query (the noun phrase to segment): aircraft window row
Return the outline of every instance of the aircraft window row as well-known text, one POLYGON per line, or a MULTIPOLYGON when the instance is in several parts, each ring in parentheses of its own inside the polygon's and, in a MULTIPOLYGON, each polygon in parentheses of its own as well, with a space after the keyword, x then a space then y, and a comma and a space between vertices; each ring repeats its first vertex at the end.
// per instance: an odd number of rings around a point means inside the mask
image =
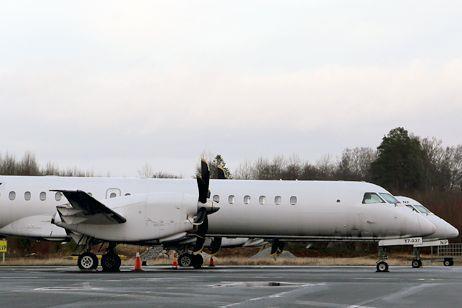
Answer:
MULTIPOLYGON (((246 194, 243 198, 243 203, 247 205, 251 203, 251 196, 246 194)), ((280 196, 275 196, 274 199, 274 204, 277 205, 281 205, 282 203, 282 197, 280 196)), ((232 204, 231 205, 235 203, 236 199, 235 195, 229 195, 228 198, 228 204, 232 204)), ((266 196, 262 195, 263 196, 259 196, 258 201, 260 205, 262 205, 266 204, 266 196)), ((296 205, 297 203, 297 197, 295 196, 291 196, 289 200, 290 204, 292 205, 296 205)), ((218 195, 214 195, 213 197, 213 201, 217 203, 221 202, 220 201, 220 196, 218 195)))
POLYGON ((366 193, 365 192, 362 203, 365 204, 383 203, 385 203, 385 202, 377 193, 373 193, 370 192, 366 193))
MULTIPOLYGON (((24 200, 26 201, 30 201, 32 197, 32 195, 30 191, 26 191, 24 194, 24 200)), ((9 198, 9 200, 14 201, 16 198, 16 192, 14 191, 10 191, 8 196, 9 198)), ((63 195, 62 194, 61 192, 56 192, 55 195, 55 199, 56 201, 60 201, 61 200, 63 195)), ((41 201, 45 201, 46 199, 46 192, 40 192, 39 197, 39 198, 41 201)))

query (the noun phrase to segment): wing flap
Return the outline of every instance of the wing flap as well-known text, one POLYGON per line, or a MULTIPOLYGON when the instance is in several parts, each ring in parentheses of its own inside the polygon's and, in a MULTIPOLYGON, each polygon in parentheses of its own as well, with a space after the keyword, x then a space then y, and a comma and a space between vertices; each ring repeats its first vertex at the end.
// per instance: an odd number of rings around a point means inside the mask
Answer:
POLYGON ((78 190, 74 191, 66 190, 51 190, 57 192, 61 192, 69 202, 69 205, 57 206, 57 210, 63 221, 67 224, 77 224, 81 223, 90 224, 118 224, 125 223, 126 219, 97 200, 83 191, 78 190))

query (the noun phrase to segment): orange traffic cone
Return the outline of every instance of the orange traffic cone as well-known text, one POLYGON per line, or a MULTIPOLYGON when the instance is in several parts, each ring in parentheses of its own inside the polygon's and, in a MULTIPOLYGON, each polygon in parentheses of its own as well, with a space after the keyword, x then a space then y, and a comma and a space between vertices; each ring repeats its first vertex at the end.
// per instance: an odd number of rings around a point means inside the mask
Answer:
POLYGON ((210 256, 209 265, 209 267, 215 267, 214 260, 213 261, 213 256, 210 256))
POLYGON ((177 256, 175 252, 173 256, 172 267, 174 269, 178 269, 178 265, 177 256))
POLYGON ((142 267, 142 263, 141 258, 139 252, 136 253, 135 263, 133 271, 139 272, 143 271, 142 267))

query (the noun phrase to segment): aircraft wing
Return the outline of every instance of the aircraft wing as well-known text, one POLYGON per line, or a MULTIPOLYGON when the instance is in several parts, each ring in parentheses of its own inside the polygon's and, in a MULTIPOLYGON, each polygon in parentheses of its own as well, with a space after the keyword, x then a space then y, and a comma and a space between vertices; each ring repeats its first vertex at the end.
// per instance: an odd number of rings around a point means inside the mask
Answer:
POLYGON ((69 202, 70 206, 68 205, 57 206, 57 210, 62 220, 68 224, 76 224, 80 223, 87 224, 118 224, 125 223, 126 219, 83 191, 78 190, 74 191, 68 190, 51 190, 57 192, 61 192, 69 202))

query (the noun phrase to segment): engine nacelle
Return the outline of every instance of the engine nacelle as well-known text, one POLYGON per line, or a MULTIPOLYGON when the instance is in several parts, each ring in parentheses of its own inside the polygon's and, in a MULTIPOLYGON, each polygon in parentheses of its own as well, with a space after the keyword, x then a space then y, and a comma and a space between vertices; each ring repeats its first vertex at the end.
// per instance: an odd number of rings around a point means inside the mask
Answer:
POLYGON ((101 224, 81 222, 67 224, 65 220, 56 224, 69 230, 102 240, 106 241, 125 242, 135 242, 161 240, 167 238, 171 238, 183 233, 193 231, 193 225, 189 218, 195 215, 197 208, 197 196, 183 193, 174 192, 170 193, 163 193, 141 194, 105 200, 104 205, 122 216, 126 219, 126 223, 101 224))

